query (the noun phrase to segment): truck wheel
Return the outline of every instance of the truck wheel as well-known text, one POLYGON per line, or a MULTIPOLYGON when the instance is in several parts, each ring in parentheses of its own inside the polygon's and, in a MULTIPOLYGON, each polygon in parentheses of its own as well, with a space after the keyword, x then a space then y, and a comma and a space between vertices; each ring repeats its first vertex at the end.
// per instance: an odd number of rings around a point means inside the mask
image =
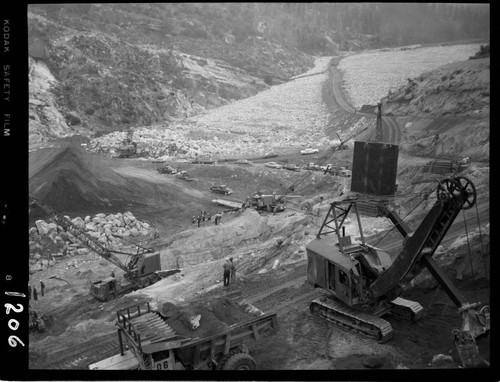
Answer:
POLYGON ((160 278, 157 274, 153 274, 150 278, 150 283, 151 285, 156 283, 160 278))
POLYGON ((256 366, 255 360, 249 354, 243 353, 237 353, 229 358, 224 364, 223 370, 255 370, 256 366))

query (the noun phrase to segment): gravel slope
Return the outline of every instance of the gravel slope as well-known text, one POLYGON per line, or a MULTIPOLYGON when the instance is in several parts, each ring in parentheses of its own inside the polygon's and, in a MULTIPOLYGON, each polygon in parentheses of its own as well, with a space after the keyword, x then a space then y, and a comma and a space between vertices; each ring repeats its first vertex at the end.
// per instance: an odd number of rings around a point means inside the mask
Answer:
MULTIPOLYGON (((228 156, 238 156, 254 154, 263 154, 280 148, 317 145, 328 145, 331 141, 324 135, 324 128, 328 122, 329 113, 322 99, 321 89, 324 81, 328 80, 328 74, 326 73, 331 57, 320 57, 315 60, 315 67, 301 77, 286 83, 272 87, 254 96, 208 111, 203 115, 192 117, 181 123, 177 123, 154 130, 146 129, 137 129, 133 138, 138 142, 139 154, 155 157, 172 154, 173 143, 189 156, 201 155, 228 156)), ((93 151, 113 154, 111 149, 118 146, 122 138, 121 134, 115 133, 92 140, 90 147, 93 151)))

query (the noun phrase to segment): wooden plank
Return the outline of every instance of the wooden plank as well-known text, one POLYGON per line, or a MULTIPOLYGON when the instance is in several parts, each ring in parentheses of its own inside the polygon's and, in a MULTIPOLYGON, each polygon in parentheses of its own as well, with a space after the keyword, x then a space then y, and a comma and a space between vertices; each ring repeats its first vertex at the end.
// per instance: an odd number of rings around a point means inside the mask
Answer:
POLYGON ((152 327, 165 326, 165 324, 164 322, 160 320, 161 321, 153 321, 137 325, 134 326, 138 329, 141 329, 149 327, 152 327))
POLYGON ((153 321, 162 320, 159 316, 155 315, 151 315, 147 317, 143 316, 142 316, 138 318, 131 320, 135 325, 138 325, 153 321))

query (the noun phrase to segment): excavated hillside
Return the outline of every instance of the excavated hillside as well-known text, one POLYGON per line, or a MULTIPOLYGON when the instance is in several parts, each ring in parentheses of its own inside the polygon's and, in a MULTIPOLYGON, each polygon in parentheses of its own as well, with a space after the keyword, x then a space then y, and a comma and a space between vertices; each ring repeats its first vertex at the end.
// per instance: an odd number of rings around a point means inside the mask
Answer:
POLYGON ((192 49, 200 44, 199 36, 172 37, 173 31, 164 30, 156 31, 155 26, 162 20, 144 16, 143 12, 130 5, 94 4, 86 8, 42 5, 30 6, 28 11, 30 83, 30 143, 42 142, 55 138, 77 134, 90 135, 101 132, 155 124, 178 118, 183 118, 251 96, 268 87, 274 77, 285 79, 301 73, 312 66, 312 57, 293 48, 287 48, 265 39, 252 38, 244 42, 225 42, 223 36, 203 40, 204 49, 192 49), (247 61, 240 57, 251 57, 247 61))
POLYGON ((490 141, 490 62, 489 58, 474 59, 445 65, 437 69, 408 80, 407 84, 389 93, 382 101, 382 107, 384 114, 395 117, 403 131, 401 149, 409 154, 419 156, 454 157, 467 156, 476 161, 489 161, 490 141))
MULTIPOLYGON (((48 316, 46 333, 32 333, 30 340, 30 367, 44 369, 86 369, 92 363, 118 353, 115 320, 116 310, 140 302, 149 301, 155 309, 170 311, 179 330, 196 336, 216 332, 244 316, 234 304, 253 304, 253 314, 277 312, 281 331, 250 345, 250 349, 260 369, 290 370, 303 369, 365 369, 375 357, 379 368, 459 368, 459 359, 451 339, 451 330, 460 326, 460 317, 454 305, 428 272, 424 272, 404 291, 404 296, 422 304, 426 313, 418 323, 388 318, 395 331, 394 339, 384 345, 345 331, 311 315, 308 308, 309 302, 323 293, 306 283, 306 246, 318 231, 331 202, 349 193, 351 179, 303 169, 298 172, 266 167, 267 161, 305 165, 310 162, 352 164, 352 144, 345 150, 335 152, 320 145, 321 153, 300 156, 298 148, 319 141, 326 146, 333 144, 334 131, 373 126, 374 116, 342 107, 339 78, 328 69, 330 57, 316 58, 316 66, 309 76, 275 86, 254 96, 191 118, 184 123, 149 131, 139 128, 135 134, 143 157, 159 157, 194 177, 192 183, 156 171, 157 164, 142 158, 111 158, 113 145, 124 137, 122 132, 106 135, 89 142, 90 151, 47 147, 30 152, 30 186, 44 192, 44 201, 58 188, 50 185, 75 185, 80 194, 93 200, 73 220, 84 223, 85 229, 114 245, 125 244, 127 239, 145 239, 131 234, 134 227, 140 226, 149 235, 158 228, 160 236, 149 244, 160 251, 163 270, 181 269, 150 286, 109 302, 99 302, 89 298, 89 282, 109 277, 111 271, 121 278, 122 271, 96 254, 89 253, 62 237, 59 227, 38 221, 30 230, 31 284, 38 285, 43 279, 47 294, 32 305, 48 316), (210 200, 223 197, 209 192, 210 186, 224 183, 235 190, 223 199, 242 200, 258 189, 280 193, 291 185, 296 185, 284 212, 259 214, 253 210, 224 212, 220 225, 210 221, 198 225, 191 223, 191 216, 206 210, 212 213, 223 209, 210 200), (101 196, 100 188, 107 199, 117 195, 131 197, 110 216, 98 215, 112 207, 99 205, 103 201, 83 190, 89 189, 101 196), (222 287, 222 264, 229 255, 235 259, 237 270, 236 283, 222 287), (272 149, 279 156, 271 158, 255 158, 249 166, 224 161, 225 156, 245 157, 272 149), (200 332, 187 331, 180 307, 190 314, 200 315, 200 332), (220 160, 215 164, 195 164, 180 159, 210 154, 220 160), (69 247, 68 254, 64 254, 54 240, 69 247), (267 140, 260 137, 276 123, 267 140), (331 116, 344 115, 337 126, 331 116), (301 210, 307 200, 313 210, 301 210), (175 156, 174 145, 184 151, 175 156), (334 94, 334 99, 325 100, 321 97, 334 94), (121 237, 110 240, 117 232, 121 237), (213 315, 227 318, 215 320, 213 315)), ((460 214, 434 257, 469 301, 490 302, 489 276, 489 163, 473 161, 461 174, 474 182, 478 195, 477 206, 460 214)), ((436 179, 446 175, 423 172, 423 165, 435 156, 413 156, 409 143, 398 162, 398 197, 393 204, 401 216, 408 217, 410 228, 415 229, 436 199, 436 179)), ((403 240, 386 219, 363 217, 363 234, 368 241, 396 256, 403 240)), ((356 219, 350 216, 345 220, 347 233, 357 240, 360 234, 356 219)), ((402 132, 401 139, 406 144, 410 117, 395 117, 402 132)), ((489 341, 481 354, 489 361, 489 341)), ((412 119, 414 125, 429 121, 412 119)), ((70 207, 60 204, 63 214, 70 207)), ((59 192, 59 198, 64 199, 67 193, 59 192)))

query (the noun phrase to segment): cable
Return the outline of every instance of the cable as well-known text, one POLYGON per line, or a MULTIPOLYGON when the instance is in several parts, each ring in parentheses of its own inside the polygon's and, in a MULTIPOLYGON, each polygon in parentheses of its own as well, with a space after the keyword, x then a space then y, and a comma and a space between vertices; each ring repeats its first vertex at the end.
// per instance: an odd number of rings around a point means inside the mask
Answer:
POLYGON ((469 237, 466 219, 465 215, 465 211, 463 208, 462 210, 464 221, 464 226, 467 239, 468 250, 471 269, 471 274, 473 282, 474 287, 475 301, 478 302, 477 293, 477 287, 475 278, 471 252, 469 237))
POLYGON ((479 234, 482 251, 481 255, 483 260, 485 271, 485 275, 488 280, 489 280, 489 273, 488 268, 486 265, 485 258, 484 260, 485 252, 484 245, 483 243, 481 226, 479 216, 478 203, 476 203, 476 215, 478 223, 479 234))
POLYGON ((372 245, 375 246, 379 243, 393 230, 397 227, 397 225, 402 223, 416 208, 421 205, 423 201, 427 199, 427 198, 434 190, 433 191, 428 193, 425 198, 426 199, 423 199, 411 210, 401 219, 401 223, 395 224, 391 229, 387 231, 385 235, 380 238, 377 242, 372 245))

